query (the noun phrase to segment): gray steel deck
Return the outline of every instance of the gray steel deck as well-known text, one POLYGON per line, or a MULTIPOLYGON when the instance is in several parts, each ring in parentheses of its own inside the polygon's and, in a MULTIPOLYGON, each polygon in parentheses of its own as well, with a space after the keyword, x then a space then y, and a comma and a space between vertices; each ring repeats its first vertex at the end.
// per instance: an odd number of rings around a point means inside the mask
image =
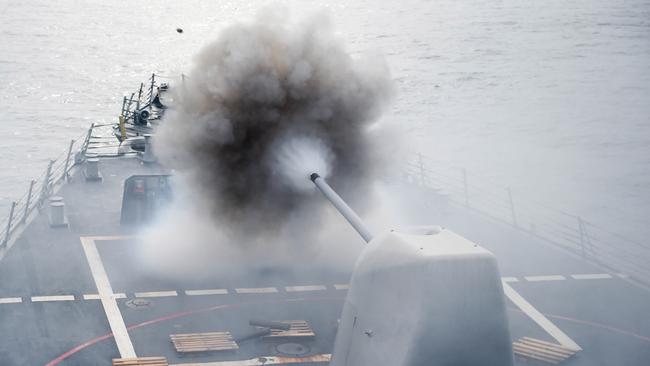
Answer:
MULTIPOLYGON (((101 159, 102 182, 86 182, 78 169, 57 194, 64 197, 70 228, 50 228, 45 209, 30 223, 0 264, 0 365, 109 365, 111 358, 120 357, 101 301, 93 297, 98 291, 79 237, 108 237, 95 242, 114 293, 124 296, 116 300, 137 356, 166 356, 171 364, 225 360, 240 360, 276 354, 273 344, 257 340, 243 343, 237 352, 178 355, 169 340, 169 334, 223 331, 229 331, 236 337, 250 332, 249 318, 308 320, 316 334, 315 340, 305 342, 312 354, 330 353, 345 293, 350 271, 331 271, 284 268, 251 274, 250 267, 230 276, 174 279, 158 278, 142 272, 130 250, 139 244, 134 232, 119 225, 123 181, 131 175, 157 173, 160 168, 143 165, 135 158, 101 159), (150 303, 137 309, 126 305, 138 295, 150 303), (186 292, 186 290, 222 290, 214 294, 186 292), (242 288, 273 288, 272 292, 246 291, 242 288)), ((645 365, 650 359, 650 293, 625 281, 624 274, 609 273, 568 253, 538 241, 520 232, 453 205, 446 205, 428 193, 406 186, 412 191, 413 224, 441 224, 493 251, 498 257, 502 275, 509 285, 584 349, 566 363, 570 365, 645 365), (431 213, 427 218, 419 215, 424 210, 431 213)), ((513 341, 525 335, 553 342, 555 340, 514 304, 509 303, 510 324, 513 341)))

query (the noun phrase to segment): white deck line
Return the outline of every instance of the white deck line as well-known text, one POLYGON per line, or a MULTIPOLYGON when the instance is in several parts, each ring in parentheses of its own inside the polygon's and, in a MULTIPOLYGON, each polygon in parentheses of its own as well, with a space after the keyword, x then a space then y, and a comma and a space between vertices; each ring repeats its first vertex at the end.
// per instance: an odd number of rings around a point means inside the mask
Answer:
POLYGON ((106 315, 118 349, 121 358, 133 358, 137 357, 120 311, 115 300, 112 296, 114 295, 100 256, 95 244, 95 240, 113 240, 120 239, 120 237, 80 237, 81 242, 94 280, 106 315))
POLYGON ((186 289, 185 294, 189 296, 197 296, 216 295, 224 295, 229 293, 227 289, 206 289, 204 290, 187 290, 186 289))
POLYGON ((236 288, 235 291, 239 294, 245 294, 264 293, 277 293, 278 291, 276 287, 264 287, 262 288, 236 288))
MULTIPOLYGON (((98 294, 84 294, 83 297, 84 300, 100 300, 100 295, 98 294)), ((126 298, 126 294, 122 293, 117 293, 110 296, 110 298, 117 299, 122 299, 126 298)))
POLYGON ((514 277, 501 277, 502 281, 507 282, 519 282, 518 278, 514 277))
POLYGON ((32 296, 31 299, 32 302, 48 302, 53 301, 51 302, 58 301, 74 301, 75 297, 72 295, 56 295, 54 296, 32 296))
POLYGON ((502 281, 502 283, 505 295, 518 307, 559 343, 560 345, 580 352, 582 349, 578 344, 556 326, 552 322, 536 309, 509 285, 505 282, 502 281))
POLYGON ((349 288, 349 284, 335 284, 334 287, 337 290, 348 290, 349 288))
POLYGON ((609 279, 613 278, 612 275, 605 273, 601 273, 603 274, 575 274, 570 276, 573 278, 579 280, 584 280, 603 279, 609 279))
POLYGON ((528 276, 524 277, 527 281, 531 282, 550 281, 557 281, 566 280, 565 276, 559 275, 548 275, 544 276, 528 276))
POLYGON ((298 292, 317 291, 323 291, 327 289, 326 286, 320 285, 311 285, 307 286, 288 286, 284 289, 288 292, 298 292))
POLYGON ((22 298, 20 297, 12 297, 8 298, 0 298, 0 304, 7 304, 18 303, 22 303, 22 298))
POLYGON ((164 297, 169 297, 178 296, 178 293, 175 291, 155 291, 151 292, 136 292, 134 297, 141 298, 164 297))

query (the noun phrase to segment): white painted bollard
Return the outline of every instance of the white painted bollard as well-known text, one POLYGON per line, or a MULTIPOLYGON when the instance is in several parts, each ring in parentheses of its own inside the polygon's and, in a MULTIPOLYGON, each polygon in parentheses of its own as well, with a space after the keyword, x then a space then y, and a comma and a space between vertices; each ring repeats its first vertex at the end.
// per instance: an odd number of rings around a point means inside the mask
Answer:
POLYGON ((85 168, 84 173, 86 180, 97 181, 95 180, 100 180, 102 179, 101 175, 99 171, 99 159, 97 158, 90 158, 86 159, 86 164, 85 168))
POLYGON ((156 158, 153 150, 153 146, 151 138, 152 138, 151 135, 147 134, 145 136, 144 134, 145 142, 145 150, 142 156, 142 161, 145 163, 152 163, 156 162, 156 158))
POLYGON ((65 219, 65 204, 61 201, 50 202, 50 227, 60 227, 67 226, 67 223, 65 219))

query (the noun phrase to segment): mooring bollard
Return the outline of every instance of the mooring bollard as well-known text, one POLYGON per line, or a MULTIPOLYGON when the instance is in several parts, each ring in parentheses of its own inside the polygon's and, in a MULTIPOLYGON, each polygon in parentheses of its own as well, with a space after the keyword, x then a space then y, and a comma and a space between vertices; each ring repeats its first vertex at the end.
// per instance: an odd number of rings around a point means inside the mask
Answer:
POLYGON ((147 134, 145 136, 144 134, 145 142, 145 150, 141 158, 144 163, 154 163, 156 162, 156 158, 153 149, 153 145, 151 139, 151 135, 147 134))
POLYGON ((65 219, 65 205, 61 197, 61 200, 56 200, 54 201, 50 200, 50 227, 67 227, 67 223, 65 219))
POLYGON ((97 158, 90 158, 86 159, 86 165, 84 170, 84 174, 87 181, 97 181, 102 180, 102 177, 99 171, 99 159, 97 158))

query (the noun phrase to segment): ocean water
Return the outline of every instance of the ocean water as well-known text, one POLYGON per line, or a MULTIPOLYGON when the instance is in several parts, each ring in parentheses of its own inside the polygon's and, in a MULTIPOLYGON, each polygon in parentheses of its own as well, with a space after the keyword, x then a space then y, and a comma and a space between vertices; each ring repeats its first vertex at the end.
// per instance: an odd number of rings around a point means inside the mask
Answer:
MULTIPOLYGON (((367 0, 328 0, 311 2, 294 0, 280 2, 297 18, 314 11, 328 11, 339 34, 353 53, 381 54, 387 59, 399 92, 383 121, 395 124, 411 148, 430 157, 433 164, 466 168, 473 185, 490 181, 511 187, 516 199, 533 199, 576 214, 620 233, 643 240, 650 232, 645 222, 650 213, 650 0, 514 1, 421 1, 380 2, 367 0)), ((117 120, 123 95, 132 91, 152 72, 174 76, 190 68, 192 55, 230 23, 250 19, 267 1, 162 1, 124 2, 60 0, 0 1, 0 129, 2 158, 0 162, 0 218, 11 201, 26 192, 29 180, 43 173, 48 159, 57 156, 93 122, 104 123, 117 120)))

